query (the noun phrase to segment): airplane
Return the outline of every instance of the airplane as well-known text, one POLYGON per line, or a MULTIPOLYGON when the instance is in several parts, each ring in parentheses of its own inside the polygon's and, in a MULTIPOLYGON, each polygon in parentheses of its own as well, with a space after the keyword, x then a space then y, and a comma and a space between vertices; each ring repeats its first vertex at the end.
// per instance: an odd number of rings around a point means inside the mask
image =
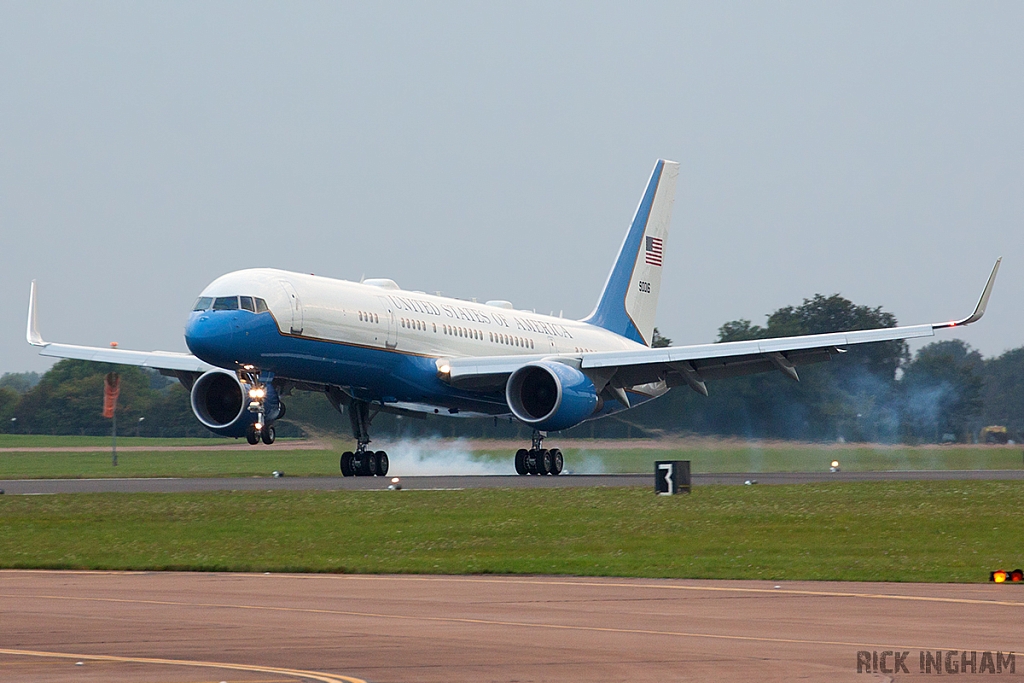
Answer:
POLYGON ((177 378, 190 393, 191 407, 198 421, 216 434, 270 444, 276 439, 274 423, 285 415, 283 397, 295 390, 322 392, 338 411, 348 414, 356 447, 340 456, 343 476, 385 476, 390 468, 387 452, 369 450, 371 421, 380 412, 420 416, 424 413, 465 417, 511 417, 533 430, 532 447, 517 450, 513 460, 518 475, 559 475, 564 468, 561 450, 542 447, 547 434, 637 406, 681 385, 708 396, 706 381, 776 370, 799 382, 797 367, 833 359, 852 345, 932 336, 936 330, 970 325, 984 314, 1001 261, 997 259, 974 313, 963 319, 932 324, 652 349, 654 325, 679 166, 675 161, 658 160, 593 311, 580 321, 519 310, 503 299, 481 303, 403 290, 391 279, 377 278, 354 282, 267 268, 240 269, 217 278, 201 292, 185 324, 184 337, 190 353, 79 346, 44 342, 37 325, 36 282, 31 285, 26 338, 44 356, 148 367, 177 378))

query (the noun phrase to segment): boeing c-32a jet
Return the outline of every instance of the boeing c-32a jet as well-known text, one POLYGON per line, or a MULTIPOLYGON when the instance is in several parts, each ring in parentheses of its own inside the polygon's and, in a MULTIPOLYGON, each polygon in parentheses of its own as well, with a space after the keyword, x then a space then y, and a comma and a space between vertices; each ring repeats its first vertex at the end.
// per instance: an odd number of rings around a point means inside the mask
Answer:
POLYGON ((285 414, 282 398, 294 390, 321 391, 338 410, 348 413, 357 447, 340 458, 343 475, 384 475, 389 470, 387 453, 368 449, 370 422, 377 412, 513 417, 534 430, 532 448, 517 451, 514 465, 519 474, 560 474, 563 462, 560 450, 541 447, 545 434, 639 405, 682 385, 707 396, 706 380, 777 370, 797 380, 797 366, 828 360, 855 344, 931 336, 935 330, 971 324, 983 316, 999 265, 997 260, 975 312, 962 320, 914 326, 654 349, 651 345, 679 164, 658 160, 593 313, 578 322, 514 309, 508 301, 471 302, 403 290, 391 279, 372 279, 357 283, 271 269, 246 269, 222 275, 203 290, 189 316, 184 337, 191 354, 87 347, 45 342, 38 331, 35 284, 31 288, 27 333, 28 343, 41 347, 41 355, 150 367, 177 378, 191 393, 191 406, 199 422, 219 435, 245 437, 250 444, 274 442, 274 422, 285 414))

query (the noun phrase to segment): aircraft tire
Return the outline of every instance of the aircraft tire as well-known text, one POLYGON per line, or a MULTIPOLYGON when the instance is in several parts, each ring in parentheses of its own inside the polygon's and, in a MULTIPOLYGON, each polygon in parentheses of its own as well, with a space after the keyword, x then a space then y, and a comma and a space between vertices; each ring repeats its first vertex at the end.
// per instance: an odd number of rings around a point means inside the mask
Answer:
POLYGON ((558 448, 550 450, 551 460, 551 467, 549 471, 550 474, 556 476, 561 474, 564 464, 564 458, 562 452, 558 448))
POLYGON ((265 445, 269 445, 273 444, 276 439, 276 431, 275 427, 271 425, 266 425, 261 432, 260 436, 262 441, 265 445))
POLYGON ((537 451, 532 449, 528 453, 524 460, 525 475, 537 475, 537 451))
POLYGON ((527 460, 529 456, 529 451, 525 449, 519 449, 516 453, 514 458, 515 466, 515 470, 518 475, 528 475, 527 460))
POLYGON ((353 452, 344 452, 341 457, 340 462, 340 468, 344 477, 354 476, 355 472, 353 468, 353 452))
POLYGON ((536 469, 538 475, 550 475, 552 464, 551 452, 547 449, 541 449, 537 451, 536 460, 536 469))
POLYGON ((389 457, 385 451, 379 451, 376 453, 377 467, 377 472, 378 476, 386 476, 389 469, 389 457))
POLYGON ((260 440, 260 436, 255 429, 254 425, 250 425, 246 430, 246 440, 250 445, 254 445, 258 444, 260 440))
POLYGON ((368 451, 364 458, 363 473, 366 476, 376 476, 378 472, 378 459, 376 453, 368 451))

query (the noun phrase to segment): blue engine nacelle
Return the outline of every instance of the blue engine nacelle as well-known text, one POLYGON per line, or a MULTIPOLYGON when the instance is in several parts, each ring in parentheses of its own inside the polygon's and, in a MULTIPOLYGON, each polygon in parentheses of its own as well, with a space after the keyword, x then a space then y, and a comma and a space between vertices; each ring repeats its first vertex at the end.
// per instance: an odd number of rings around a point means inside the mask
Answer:
POLYGON ((506 400, 515 417, 524 423, 540 431, 557 431, 571 427, 584 421, 599 408, 600 401, 593 382, 578 370, 568 365, 554 361, 543 360, 528 364, 518 369, 509 377, 506 387, 506 400))
MULTIPOLYGON (((239 381, 235 374, 224 370, 212 370, 203 374, 193 385, 191 391, 191 407, 198 420, 206 427, 215 433, 223 436, 236 437, 244 437, 249 426, 256 422, 259 414, 249 411, 249 394, 250 386, 239 381)), ((268 382, 264 385, 267 394, 264 400, 266 423, 271 423, 281 415, 281 403, 272 383, 268 382)))

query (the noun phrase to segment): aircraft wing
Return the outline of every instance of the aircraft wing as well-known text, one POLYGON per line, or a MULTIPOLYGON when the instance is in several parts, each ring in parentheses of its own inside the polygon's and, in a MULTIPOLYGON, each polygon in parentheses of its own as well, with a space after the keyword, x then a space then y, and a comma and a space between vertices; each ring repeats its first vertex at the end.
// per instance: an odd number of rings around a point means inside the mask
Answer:
MULTIPOLYGON (((664 380, 670 386, 686 385, 707 396, 705 381, 777 370, 798 381, 797 366, 824 361, 844 352, 851 345, 934 336, 934 330, 968 325, 979 320, 985 312, 1001 260, 995 264, 975 311, 969 316, 959 320, 921 325, 686 346, 589 353, 569 356, 579 361, 578 367, 593 380, 599 392, 606 386, 625 388, 664 380)), ((500 385, 512 372, 528 363, 551 355, 473 358, 453 358, 448 361, 450 382, 455 386, 470 389, 493 389, 500 385)))
POLYGON ((30 297, 26 335, 28 343, 41 348, 40 355, 59 358, 75 359, 138 366, 175 372, 194 373, 202 373, 215 368, 190 354, 175 352, 157 351, 147 352, 105 347, 93 347, 52 343, 43 340, 38 329, 36 299, 36 284, 33 280, 30 290, 30 297))

